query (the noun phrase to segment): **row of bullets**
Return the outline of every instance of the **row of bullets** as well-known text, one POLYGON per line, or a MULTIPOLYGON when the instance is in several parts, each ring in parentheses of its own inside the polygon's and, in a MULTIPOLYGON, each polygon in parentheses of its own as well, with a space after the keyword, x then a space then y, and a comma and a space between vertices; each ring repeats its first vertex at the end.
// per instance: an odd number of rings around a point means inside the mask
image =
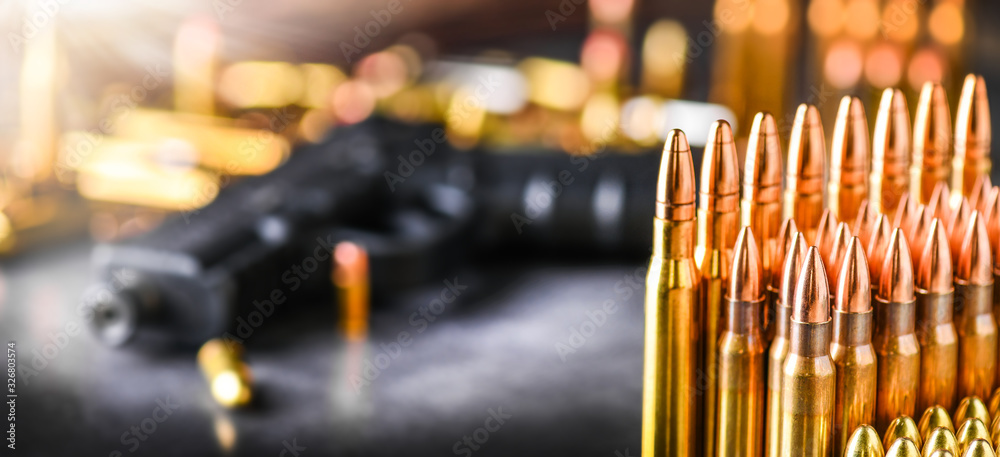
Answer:
POLYGON ((1000 248, 1000 190, 989 181, 989 112, 983 79, 970 74, 963 85, 952 142, 950 112, 942 86, 927 83, 921 91, 912 135, 906 101, 898 89, 886 89, 881 99, 871 143, 864 108, 856 97, 843 97, 835 124, 828 179, 824 134, 816 107, 799 105, 790 135, 784 188, 781 146, 774 117, 760 112, 752 124, 742 176, 732 129, 725 121, 713 122, 705 150, 697 193, 691 151, 685 133, 674 129, 666 137, 656 194, 653 251, 647 278, 642 445, 644 456, 843 456, 851 432, 863 424, 884 432, 893 420, 936 405, 951 410, 962 397, 988 398, 994 386, 999 386, 997 326, 1000 296, 994 297, 994 257, 1000 248))

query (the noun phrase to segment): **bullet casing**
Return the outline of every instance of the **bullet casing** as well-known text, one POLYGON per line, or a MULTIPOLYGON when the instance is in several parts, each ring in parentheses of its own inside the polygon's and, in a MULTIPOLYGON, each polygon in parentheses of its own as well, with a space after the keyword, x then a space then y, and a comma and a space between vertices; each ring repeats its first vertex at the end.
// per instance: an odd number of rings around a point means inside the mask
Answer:
POLYGON ((780 442, 780 456, 828 457, 831 453, 836 380, 835 368, 829 353, 831 322, 815 323, 798 322, 793 319, 790 324, 791 349, 783 368, 782 393, 782 424, 780 442))
MULTIPOLYGON (((788 327, 791 317, 791 307, 779 302, 776 308, 776 335, 771 343, 767 363, 767 407, 766 434, 765 443, 767 457, 776 457, 780 455, 780 436, 782 415, 782 398, 781 394, 783 377, 783 367, 790 348, 790 340, 782 335, 787 335, 787 328, 783 330, 781 326, 788 327)), ((774 300, 777 301, 777 294, 775 294, 774 300)))
POLYGON ((992 312, 993 284, 985 285, 973 285, 956 278, 955 287, 955 325, 958 335, 958 396, 962 398, 970 396, 989 398, 996 375, 998 351, 998 335, 997 324, 992 312))
POLYGON ((727 299, 727 329, 719 339, 718 404, 717 416, 718 420, 716 449, 718 457, 749 456, 760 456, 763 449, 764 382, 764 357, 765 347, 759 325, 760 311, 764 304, 763 300, 755 302, 744 302, 727 299))
POLYGON ((835 455, 843 455, 850 436, 859 426, 874 423, 875 411, 877 364, 875 350, 871 343, 871 333, 873 324, 874 312, 870 310, 863 313, 848 313, 833 309, 833 326, 834 340, 831 344, 831 355, 836 371, 836 383, 833 434, 834 438, 833 451, 835 455))
POLYGON ((920 348, 915 333, 915 301, 904 303, 891 303, 876 297, 875 301, 876 319, 873 341, 877 356, 878 376, 877 374, 876 429, 884 430, 893 419, 900 416, 914 416, 916 409, 916 399, 919 388, 920 362, 920 348))
POLYGON ((953 293, 943 294, 935 294, 917 289, 916 294, 917 320, 916 333, 920 348, 920 386, 917 398, 917 411, 923 411, 938 404, 951 411, 956 403, 958 367, 958 339, 953 320, 953 293))

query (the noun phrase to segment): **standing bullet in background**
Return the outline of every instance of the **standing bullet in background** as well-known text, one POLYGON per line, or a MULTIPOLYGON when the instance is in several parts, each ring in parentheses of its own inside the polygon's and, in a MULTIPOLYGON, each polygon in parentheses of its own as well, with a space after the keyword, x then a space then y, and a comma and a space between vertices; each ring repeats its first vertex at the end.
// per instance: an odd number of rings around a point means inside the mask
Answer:
MULTIPOLYGON (((766 448, 768 457, 780 457, 780 439, 782 415, 782 396, 783 366, 790 349, 790 324, 795 285, 808 249, 803 235, 796 231, 785 248, 779 285, 779 298, 777 302, 776 336, 771 345, 768 362, 768 374, 766 448)), ((783 239, 796 227, 790 218, 783 226, 783 239)))
MULTIPOLYGON (((829 208, 839 220, 853 221, 857 216, 860 203, 868 197, 868 168, 870 161, 869 133, 863 105, 857 97, 844 96, 840 103, 835 123, 831 149, 831 158, 829 182, 829 208)), ((876 211, 883 212, 879 201, 870 198, 869 203, 876 211)))
POLYGON ((956 403, 956 393, 958 345, 957 336, 953 321, 953 303, 954 295, 952 262, 946 234, 938 218, 932 222, 926 244, 921 255, 916 277, 917 338, 920 345, 920 387, 917 399, 917 411, 923 411, 938 404, 950 410, 956 403))
MULTIPOLYGON (((763 261, 763 282, 770 285, 772 276, 780 275, 781 266, 772 263, 777 246, 781 216, 782 153, 776 124, 773 116, 768 113, 757 113, 753 121, 747 146, 747 152, 744 165, 741 207, 741 225, 750 226, 759 241, 761 257, 763 261)), ((766 342, 771 342, 775 332, 775 314, 774 303, 769 299, 763 311, 762 331, 766 342)))
POLYGON ((879 285, 876 296, 875 334, 873 340, 878 357, 878 380, 876 410, 876 428, 886 427, 892 420, 900 416, 914 416, 916 409, 916 399, 919 388, 920 362, 920 349, 915 333, 915 317, 914 274, 908 246, 898 227, 893 232, 884 254, 883 266, 879 274, 879 285))
POLYGON ((834 366, 830 354, 831 329, 829 284, 820 254, 815 247, 810 247, 803 264, 801 272, 796 282, 790 326, 790 350, 783 368, 782 395, 782 421, 779 456, 827 457, 831 454, 833 417, 836 379, 834 366))
POLYGON ((802 104, 797 109, 790 135, 783 210, 783 218, 794 218, 800 230, 804 233, 807 243, 812 243, 825 205, 824 184, 825 154, 825 142, 822 125, 819 113, 815 106, 802 104))
POLYGON ((722 335, 719 340, 718 398, 716 448, 718 457, 730 457, 739 456, 756 457, 762 454, 762 427, 765 404, 764 383, 764 355, 765 347, 760 328, 761 309, 764 305, 765 293, 763 281, 763 267, 752 231, 749 227, 744 227, 737 238, 726 296, 726 317, 722 335))
POLYGON ((952 191, 965 196, 970 195, 977 176, 990 174, 991 168, 990 150, 991 138, 991 125, 988 99, 984 79, 980 76, 969 74, 964 81, 956 113, 954 142, 955 146, 951 187, 952 191))
POLYGON ((876 204, 876 210, 887 214, 893 221, 901 198, 909 189, 910 133, 909 113, 904 95, 899 89, 884 89, 878 110, 873 136, 869 200, 876 204))
POLYGON ((936 183, 950 183, 951 167, 951 149, 952 143, 950 110, 944 88, 939 84, 925 82, 922 87, 914 118, 913 133, 913 156, 911 166, 910 191, 919 204, 928 204, 936 183))
POLYGON ((836 371, 836 387, 834 417, 834 438, 833 455, 844 455, 850 433, 861 425, 874 423, 875 413, 877 365, 875 351, 872 344, 873 313, 870 292, 870 275, 862 246, 857 237, 852 237, 844 255, 837 285, 836 302, 833 312, 833 334, 831 346, 831 355, 836 371))
POLYGON ((695 219, 695 183, 692 159, 687 139, 681 130, 671 130, 667 135, 660 167, 657 185, 654 225, 653 253, 646 281, 642 451, 643 457, 695 457, 695 443, 702 438, 697 434, 698 414, 697 372, 699 367, 699 352, 702 330, 698 307, 698 271, 694 261, 695 219))
MULTIPOLYGON (((704 417, 702 428, 705 437, 714 437, 716 433, 718 348, 726 282, 731 264, 732 248, 736 238, 739 221, 739 174, 737 153, 730 124, 720 119, 711 125, 701 167, 697 216, 697 244, 695 252, 695 261, 700 273, 700 297, 698 314, 704 317, 701 330, 704 340, 702 364, 705 376, 705 392, 699 392, 700 410, 704 417)), ((705 439, 706 455, 715 455, 714 439, 705 439)))
POLYGON ((970 217, 960 252, 955 281, 955 323, 959 338, 958 379, 958 397, 976 396, 987 399, 992 390, 997 362, 997 324, 993 314, 993 288, 992 255, 984 221, 977 210, 970 217))

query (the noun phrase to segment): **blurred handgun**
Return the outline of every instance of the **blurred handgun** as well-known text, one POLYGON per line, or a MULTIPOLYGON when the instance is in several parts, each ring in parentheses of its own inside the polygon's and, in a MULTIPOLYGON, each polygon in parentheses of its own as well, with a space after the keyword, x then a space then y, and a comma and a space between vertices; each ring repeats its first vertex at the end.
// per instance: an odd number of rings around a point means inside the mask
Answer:
POLYGON ((330 251, 339 241, 352 241, 364 247, 370 258, 371 287, 375 294, 405 289, 440 275, 473 252, 495 249, 583 253, 645 254, 651 234, 650 220, 658 154, 618 154, 606 150, 590 156, 572 156, 560 151, 455 151, 445 142, 443 129, 433 125, 413 126, 373 118, 358 125, 336 129, 323 142, 297 150, 287 162, 267 175, 244 179, 222 190, 214 201, 203 208, 174 216, 155 230, 129 240, 95 247, 92 260, 101 280, 85 294, 84 302, 92 312, 91 326, 97 338, 111 345, 197 345, 234 327, 238 315, 262 301, 316 302, 318 297, 332 297, 330 251))

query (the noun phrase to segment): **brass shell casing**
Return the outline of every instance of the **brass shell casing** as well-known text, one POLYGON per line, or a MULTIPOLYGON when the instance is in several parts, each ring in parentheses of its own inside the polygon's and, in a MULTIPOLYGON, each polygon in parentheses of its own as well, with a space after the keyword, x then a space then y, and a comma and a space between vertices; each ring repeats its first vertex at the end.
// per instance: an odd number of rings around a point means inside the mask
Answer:
POLYGON ((833 309, 833 341, 831 345, 831 355, 836 371, 836 380, 833 437, 833 455, 839 456, 843 454, 850 436, 859 426, 874 423, 875 415, 877 366, 876 355, 871 339, 874 314, 872 310, 861 313, 848 313, 833 309))
POLYGON ((693 457, 697 454, 695 446, 702 437, 699 432, 697 373, 699 369, 701 334, 701 317, 698 312, 698 284, 699 276, 694 259, 695 220, 671 221, 654 218, 654 248, 646 283, 646 316, 644 358, 642 456, 647 457, 693 457))
POLYGON ((820 323, 806 323, 792 320, 790 324, 790 350, 783 368, 782 393, 782 421, 779 456, 826 457, 831 456, 832 446, 833 416, 835 400, 836 372, 829 350, 831 327, 831 321, 820 323))
POLYGON ((718 457, 733 457, 738 456, 757 457, 762 454, 763 422, 765 403, 764 343, 758 322, 764 301, 746 302, 727 299, 727 326, 719 341, 718 395, 716 447, 718 457))
POLYGON ((989 399, 996 376, 998 352, 998 335, 997 324, 992 312, 993 284, 985 285, 968 284, 960 279, 955 280, 955 325, 958 335, 958 396, 962 398, 973 396, 989 399))
POLYGON ((876 297, 875 302, 876 318, 873 342, 878 359, 876 414, 876 429, 884 431, 892 420, 900 416, 914 416, 916 409, 916 399, 919 388, 920 362, 920 348, 915 332, 915 301, 904 303, 890 303, 876 297))
POLYGON ((917 338, 920 345, 920 385, 917 397, 917 411, 924 411, 931 407, 939 405, 950 411, 956 405, 957 399, 958 353, 958 338, 953 321, 953 293, 937 294, 916 289, 917 322, 916 327, 917 338))
MULTIPOLYGON (((765 450, 768 457, 778 457, 780 453, 780 438, 782 414, 782 398, 783 366, 789 352, 790 344, 787 327, 790 323, 791 315, 791 307, 778 303, 776 307, 776 335, 771 344, 767 361, 767 397, 765 450)), ((777 293, 774 298, 777 302, 777 293)))

